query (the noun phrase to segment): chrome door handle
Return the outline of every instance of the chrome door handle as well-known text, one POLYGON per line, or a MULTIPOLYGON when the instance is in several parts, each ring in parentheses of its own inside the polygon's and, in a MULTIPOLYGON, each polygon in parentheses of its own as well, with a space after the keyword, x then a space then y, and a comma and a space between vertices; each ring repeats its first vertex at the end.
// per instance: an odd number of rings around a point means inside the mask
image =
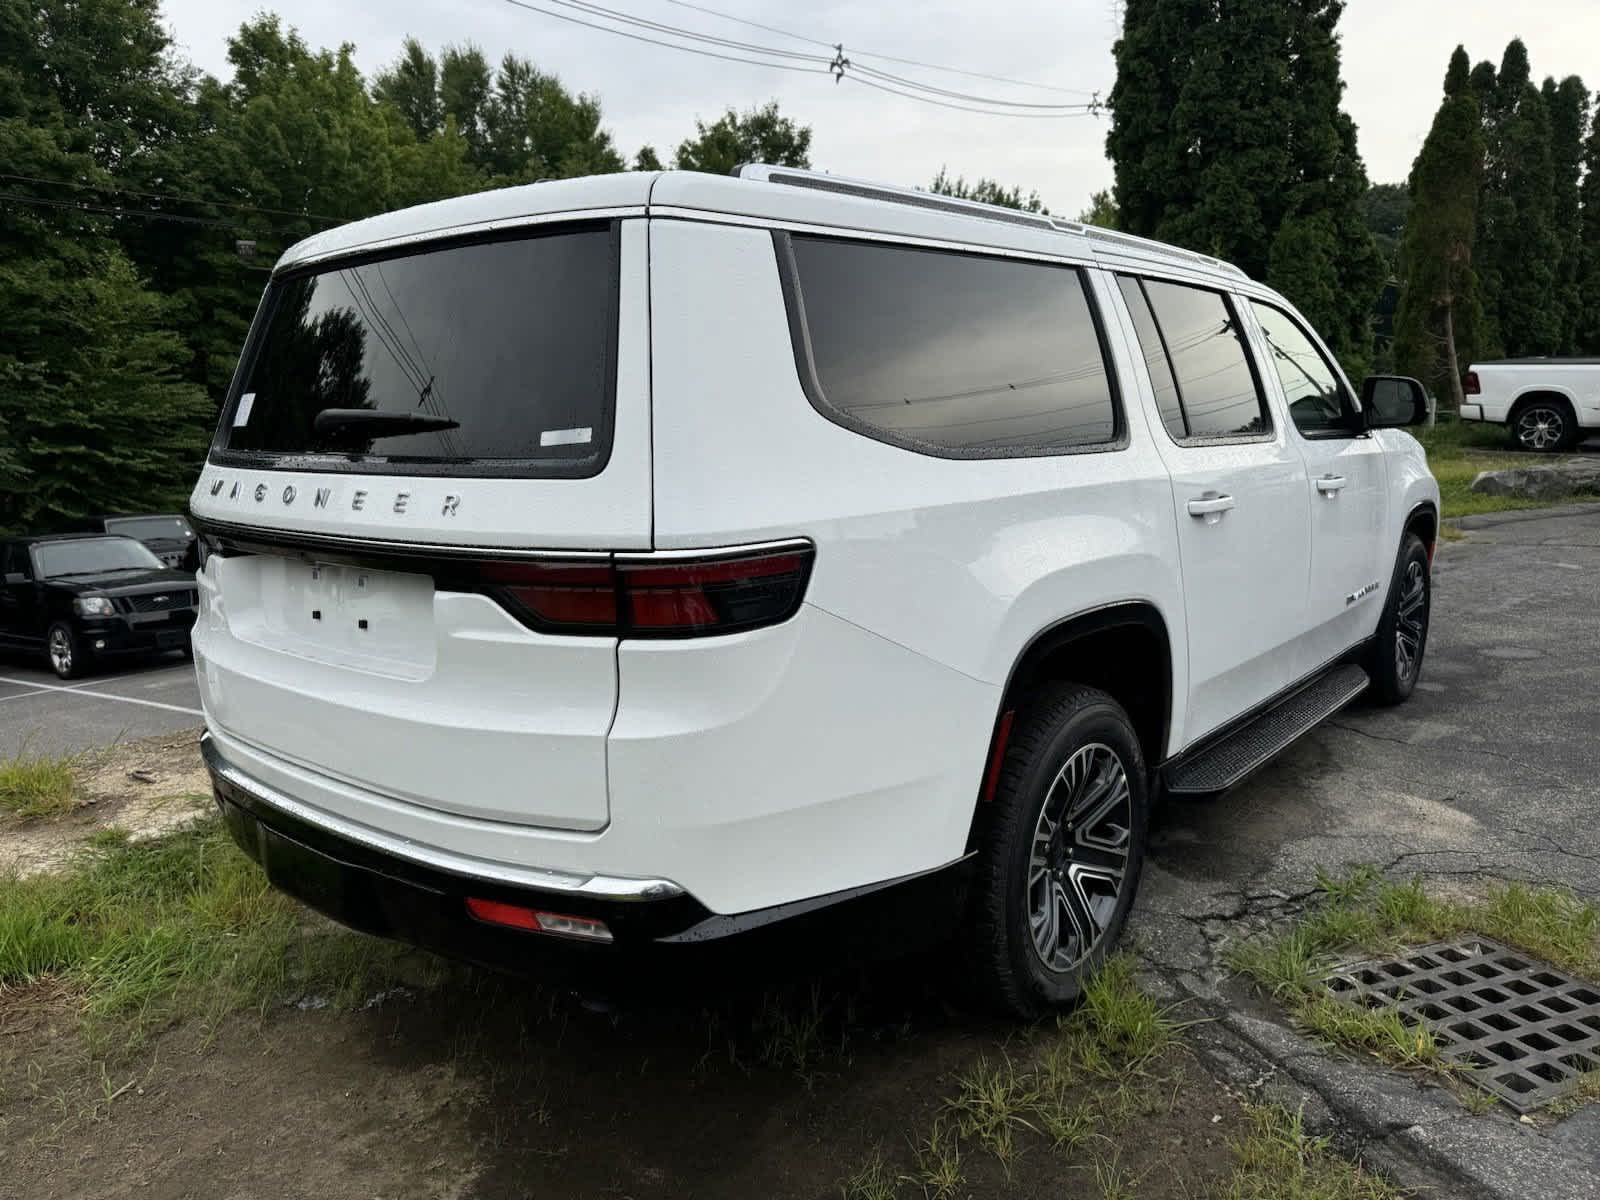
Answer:
POLYGON ((1187 502, 1187 509, 1190 515, 1197 518, 1219 515, 1235 507, 1235 500, 1231 495, 1208 492, 1187 502))
POLYGON ((1318 478, 1314 481, 1317 491, 1331 498, 1347 485, 1347 477, 1329 474, 1318 478))

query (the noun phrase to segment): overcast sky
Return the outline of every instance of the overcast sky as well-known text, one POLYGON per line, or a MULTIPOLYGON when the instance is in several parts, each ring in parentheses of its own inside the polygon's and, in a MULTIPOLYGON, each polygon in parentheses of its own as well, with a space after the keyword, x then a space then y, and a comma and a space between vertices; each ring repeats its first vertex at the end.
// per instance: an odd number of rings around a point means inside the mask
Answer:
MULTIPOLYGON (((163 0, 166 16, 180 50, 203 69, 226 78, 225 38, 263 6, 277 11, 315 47, 354 42, 358 65, 368 74, 394 59, 408 33, 433 48, 452 42, 474 41, 494 60, 508 50, 528 57, 575 89, 599 95, 607 126, 626 157, 648 142, 666 158, 699 116, 710 120, 731 104, 742 109, 776 98, 785 114, 813 127, 812 165, 837 173, 925 187, 943 164, 956 174, 989 176, 1039 192, 1053 211, 1074 216, 1112 176, 1104 156, 1105 118, 1029 119, 966 114, 815 76, 725 62, 631 41, 493 0, 303 0, 163 0)), ((1437 106, 1444 69, 1455 43, 1464 42, 1472 59, 1498 59, 1508 39, 1519 35, 1528 43, 1535 76, 1577 74, 1600 89, 1600 0, 1349 0, 1341 25, 1347 108, 1360 128, 1360 149, 1374 181, 1403 181, 1437 106)), ((1115 0, 989 0, 984 4, 933 0, 814 0, 809 5, 766 0, 695 0, 703 6, 844 46, 846 51, 874 52, 1105 95, 1114 79, 1115 0)), ((663 0, 599 0, 609 8, 719 36, 802 52, 821 48, 730 22, 663 0)), ((1070 102, 1085 97, 1020 89, 876 60, 873 66, 956 90, 1015 100, 1070 102)))

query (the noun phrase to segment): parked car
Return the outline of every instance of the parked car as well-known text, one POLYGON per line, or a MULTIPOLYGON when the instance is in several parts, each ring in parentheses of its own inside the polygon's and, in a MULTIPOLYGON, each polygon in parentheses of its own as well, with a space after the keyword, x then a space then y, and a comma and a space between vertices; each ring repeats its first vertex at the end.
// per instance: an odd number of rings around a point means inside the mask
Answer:
POLYGON ((61 534, 0 540, 0 644, 12 649, 44 652, 56 674, 65 680, 83 675, 100 660, 124 655, 179 651, 190 654, 190 634, 197 612, 197 590, 193 574, 167 567, 139 541, 124 536, 61 534))
POLYGON ((1528 451, 1551 452, 1570 450, 1586 437, 1600 433, 1600 358, 1526 358, 1474 363, 1464 377, 1464 393, 1469 399, 1461 404, 1461 420, 1504 424, 1515 444, 1528 451))
POLYGON ((180 514, 128 514, 95 516, 83 522, 84 529, 135 538, 143 543, 167 566, 194 571, 200 566, 200 543, 187 519, 180 514))
POLYGON ((756 167, 731 178, 685 173, 616 175, 489 192, 362 220, 302 241, 278 261, 190 507, 209 546, 194 646, 208 729, 203 745, 226 821, 276 883, 349 924, 471 959, 526 966, 564 939, 598 953, 679 947, 827 919, 857 930, 899 901, 915 918, 893 933, 959 933, 978 979, 1004 1007, 1031 1014, 1072 1000, 1120 934, 1140 877, 1152 795, 1220 792, 1361 692, 1397 704, 1416 686, 1426 643, 1439 492, 1408 425, 1426 416, 1416 380, 1369 379, 1358 394, 1306 320, 1275 292, 1212 257, 1036 215, 787 169, 756 167))

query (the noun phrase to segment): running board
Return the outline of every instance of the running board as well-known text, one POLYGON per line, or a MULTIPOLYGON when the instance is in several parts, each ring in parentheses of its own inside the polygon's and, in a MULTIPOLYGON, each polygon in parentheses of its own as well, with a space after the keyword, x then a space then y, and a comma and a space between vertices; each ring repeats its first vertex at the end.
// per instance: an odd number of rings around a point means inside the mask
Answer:
POLYGON ((1166 768, 1166 786, 1168 793, 1193 795, 1218 793, 1232 787, 1322 721, 1337 712, 1367 689, 1371 680, 1359 665, 1348 664, 1332 669, 1239 728, 1166 768))

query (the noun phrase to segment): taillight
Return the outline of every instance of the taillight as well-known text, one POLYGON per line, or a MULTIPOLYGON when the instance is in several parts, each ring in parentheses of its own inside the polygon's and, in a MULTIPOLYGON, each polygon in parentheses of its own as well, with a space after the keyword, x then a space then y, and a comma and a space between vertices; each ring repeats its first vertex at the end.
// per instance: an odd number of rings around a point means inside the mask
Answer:
POLYGON ((1470 370, 1464 375, 1463 386, 1464 395, 1477 395, 1481 394, 1481 387, 1479 379, 1476 372, 1470 370))
POLYGON ((467 910, 474 918, 485 923, 508 928, 607 943, 613 941, 613 935, 604 921, 597 919, 537 910, 530 907, 470 896, 465 902, 467 910))
POLYGON ((567 560, 488 561, 479 565, 478 574, 482 587, 529 627, 547 631, 625 637, 675 637, 730 633, 778 623, 795 614, 803 597, 814 553, 810 543, 787 543, 773 548, 680 556, 669 554, 618 556, 605 561, 567 560))

